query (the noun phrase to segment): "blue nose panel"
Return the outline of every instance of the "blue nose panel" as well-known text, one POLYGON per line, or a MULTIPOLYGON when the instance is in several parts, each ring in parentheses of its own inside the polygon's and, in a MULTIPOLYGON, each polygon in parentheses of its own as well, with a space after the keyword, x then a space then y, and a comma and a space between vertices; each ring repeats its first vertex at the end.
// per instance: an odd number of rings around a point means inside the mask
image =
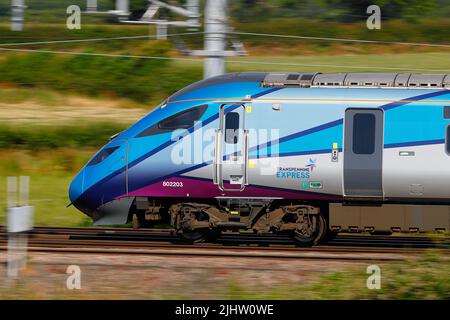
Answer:
POLYGON ((83 170, 79 172, 72 182, 69 189, 69 197, 71 202, 74 203, 84 191, 83 188, 84 168, 83 170))

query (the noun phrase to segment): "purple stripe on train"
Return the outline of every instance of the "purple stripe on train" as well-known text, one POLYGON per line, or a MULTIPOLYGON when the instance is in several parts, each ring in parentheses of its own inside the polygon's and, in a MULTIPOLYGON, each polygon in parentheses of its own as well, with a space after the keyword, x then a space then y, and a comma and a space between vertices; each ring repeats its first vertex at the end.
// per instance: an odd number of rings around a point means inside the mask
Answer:
MULTIPOLYGON (((324 194, 270 187, 251 185, 246 186, 243 191, 237 193, 232 191, 226 192, 219 190, 217 186, 213 184, 211 180, 203 179, 180 177, 174 177, 148 185, 148 186, 135 190, 126 195, 125 194, 118 197, 116 199, 128 196, 159 197, 177 197, 206 198, 226 196, 239 197, 268 197, 272 198, 277 197, 291 199, 298 199, 337 200, 341 198, 338 195, 324 194)), ((238 188, 238 186, 226 183, 224 188, 238 188)))

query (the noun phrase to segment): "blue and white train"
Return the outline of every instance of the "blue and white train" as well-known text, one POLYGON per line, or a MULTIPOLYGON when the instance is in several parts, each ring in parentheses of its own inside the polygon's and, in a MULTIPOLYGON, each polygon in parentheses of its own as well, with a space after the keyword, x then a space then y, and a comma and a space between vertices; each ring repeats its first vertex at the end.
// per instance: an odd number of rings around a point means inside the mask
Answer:
POLYGON ((135 226, 168 221, 182 237, 190 241, 200 241, 216 236, 223 230, 253 229, 257 233, 288 233, 301 245, 315 245, 328 233, 328 208, 331 203, 377 206, 388 203, 423 204, 450 204, 450 74, 323 73, 234 73, 215 77, 195 83, 172 95, 141 120, 115 136, 93 156, 72 182, 69 193, 71 202, 80 210, 91 217, 97 225, 122 224, 132 221, 135 226))

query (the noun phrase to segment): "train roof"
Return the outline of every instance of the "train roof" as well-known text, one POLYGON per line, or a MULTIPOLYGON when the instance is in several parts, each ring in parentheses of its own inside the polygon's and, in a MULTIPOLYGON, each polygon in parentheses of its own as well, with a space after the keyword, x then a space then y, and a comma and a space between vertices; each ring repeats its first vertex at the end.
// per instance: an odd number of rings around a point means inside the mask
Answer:
POLYGON ((263 83, 264 79, 270 73, 262 72, 244 72, 240 73, 229 73, 213 77, 196 82, 184 88, 170 96, 167 100, 170 101, 174 100, 192 91, 206 87, 218 84, 241 82, 258 82, 263 83))
POLYGON ((168 98, 168 101, 172 101, 192 91, 206 87, 219 84, 242 82, 259 82, 262 87, 295 87, 299 88, 320 87, 355 87, 390 88, 412 88, 435 89, 450 89, 450 74, 426 74, 404 73, 347 73, 293 72, 242 72, 240 73, 230 73, 202 80, 192 84, 177 92, 168 98))
POLYGON ((306 87, 331 87, 335 86, 356 87, 404 87, 437 88, 450 88, 450 74, 424 74, 402 73, 337 73, 323 74, 318 72, 316 73, 270 73, 266 75, 261 85, 266 87, 277 86, 306 87))

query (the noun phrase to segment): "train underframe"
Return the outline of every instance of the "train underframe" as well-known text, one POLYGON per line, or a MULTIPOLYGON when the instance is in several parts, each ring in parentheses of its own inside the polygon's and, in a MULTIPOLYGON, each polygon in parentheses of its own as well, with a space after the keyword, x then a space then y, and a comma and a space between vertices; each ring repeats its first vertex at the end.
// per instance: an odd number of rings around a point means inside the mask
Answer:
POLYGON ((198 199, 187 202, 163 199, 136 198, 130 212, 133 228, 150 227, 160 224, 169 223, 183 240, 193 243, 197 242, 212 241, 220 236, 221 232, 228 231, 251 230, 257 234, 281 234, 290 236, 299 246, 313 246, 334 236, 329 230, 329 213, 328 204, 319 204, 303 203, 296 201, 262 199, 219 199, 212 201, 207 201, 198 199))

